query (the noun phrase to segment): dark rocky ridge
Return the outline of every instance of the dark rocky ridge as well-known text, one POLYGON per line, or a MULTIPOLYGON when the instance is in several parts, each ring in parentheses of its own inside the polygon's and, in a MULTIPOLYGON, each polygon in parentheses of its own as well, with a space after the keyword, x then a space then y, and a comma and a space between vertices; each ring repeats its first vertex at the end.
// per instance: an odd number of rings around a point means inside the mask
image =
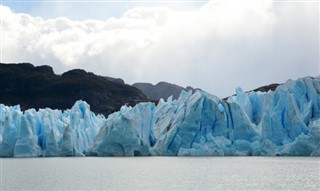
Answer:
POLYGON ((96 113, 100 113, 106 116, 111 113, 118 110, 123 105, 127 104, 133 106, 138 103, 144 101, 148 101, 147 97, 139 90, 134 87, 121 83, 119 79, 111 80, 106 77, 98 76, 92 73, 77 69, 66 72, 61 75, 54 74, 53 69, 49 66, 38 66, 36 67, 28 63, 24 63, 20 64, 0 64, 0 103, 7 105, 15 105, 20 104, 22 110, 33 108, 38 109, 48 107, 54 109, 59 109, 64 110, 72 107, 75 102, 80 99, 85 101, 91 106, 91 110, 96 113))
POLYGON ((116 83, 118 83, 124 85, 125 83, 123 79, 119 78, 115 78, 104 76, 104 78, 105 78, 109 81, 116 83))
POLYGON ((279 85, 283 85, 282 84, 274 83, 269 85, 268 85, 257 88, 251 91, 258 92, 258 91, 263 92, 268 92, 269 90, 271 91, 275 91, 275 90, 279 85))
MULTIPOLYGON (((275 90, 279 85, 283 85, 282 84, 274 83, 272 84, 271 84, 263 86, 260 87, 250 91, 246 91, 246 93, 254 91, 252 92, 260 92, 258 91, 262 92, 275 91, 275 90)), ((226 100, 231 96, 223 98, 223 100, 226 100)), ((235 94, 231 95, 233 96, 237 95, 235 94)))
POLYGON ((193 93, 194 92, 199 89, 195 89, 189 86, 186 88, 173 84, 165 82, 160 82, 155 85, 153 85, 150 83, 136 83, 132 85, 142 91, 149 99, 154 100, 160 100, 158 99, 163 98, 165 99, 172 95, 173 97, 173 99, 178 99, 179 96, 182 90, 189 91, 190 89, 193 93))

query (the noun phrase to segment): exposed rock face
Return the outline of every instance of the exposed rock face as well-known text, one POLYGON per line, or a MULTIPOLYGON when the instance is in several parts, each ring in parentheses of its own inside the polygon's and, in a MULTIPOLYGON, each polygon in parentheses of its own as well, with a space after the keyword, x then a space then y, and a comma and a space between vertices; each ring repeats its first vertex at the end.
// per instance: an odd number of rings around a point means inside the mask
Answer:
POLYGON ((115 78, 104 76, 107 80, 112 82, 124 85, 125 83, 123 79, 119 78, 115 78))
POLYGON ((165 99, 171 96, 172 94, 173 98, 174 99, 178 99, 179 96, 182 90, 187 91, 191 90, 193 92, 198 89, 195 89, 189 86, 186 88, 173 84, 165 82, 159 82, 158 84, 154 85, 153 85, 149 83, 136 83, 132 85, 142 91, 149 99, 154 100, 158 100, 162 98, 165 99))
MULTIPOLYGON (((272 84, 271 84, 263 86, 260 87, 250 91, 245 92, 247 93, 252 92, 262 92, 275 91, 278 86, 283 84, 274 83, 272 84)), ((222 99, 225 100, 226 100, 230 97, 226 97, 224 98, 222 99)), ((233 95, 231 96, 233 96, 237 95, 235 94, 233 95)))

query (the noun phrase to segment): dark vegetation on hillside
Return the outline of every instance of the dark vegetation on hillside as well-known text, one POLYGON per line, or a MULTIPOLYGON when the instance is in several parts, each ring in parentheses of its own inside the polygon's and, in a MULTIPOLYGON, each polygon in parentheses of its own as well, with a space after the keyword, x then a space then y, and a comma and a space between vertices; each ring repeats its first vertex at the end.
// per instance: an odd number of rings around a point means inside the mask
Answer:
POLYGON ((38 109, 48 107, 54 109, 59 109, 64 110, 72 107, 75 102, 80 99, 85 101, 91 106, 91 110, 96 113, 100 113, 106 116, 111 113, 118 110, 121 106, 126 104, 133 106, 138 103, 144 101, 148 101, 147 97, 139 90, 133 87, 106 77, 98 76, 92 73, 77 69, 66 72, 61 75, 54 74, 53 69, 49 66, 38 66, 36 67, 31 64, 25 63, 20 64, 0 64, 0 103, 7 105, 15 105, 20 104, 22 110, 33 108, 38 109))

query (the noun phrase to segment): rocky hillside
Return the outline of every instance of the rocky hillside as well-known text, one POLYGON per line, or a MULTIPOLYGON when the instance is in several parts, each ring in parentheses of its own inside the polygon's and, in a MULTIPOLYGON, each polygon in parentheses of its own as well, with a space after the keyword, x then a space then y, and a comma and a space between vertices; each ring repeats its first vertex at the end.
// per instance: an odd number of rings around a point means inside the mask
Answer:
POLYGON ((173 97, 173 99, 177 99, 179 96, 182 90, 183 90, 187 91, 192 90, 193 93, 196 89, 193 88, 189 86, 186 88, 173 84, 165 82, 160 82, 155 85, 153 85, 150 83, 136 83, 132 85, 142 91, 149 99, 154 100, 160 100, 158 99, 163 98, 165 99, 172 95, 173 97))
MULTIPOLYGON (((246 92, 246 93, 253 92, 262 92, 275 91, 278 86, 283 84, 274 83, 272 84, 271 84, 259 87, 253 90, 247 91, 246 92)), ((231 96, 227 97, 223 98, 223 100, 226 100, 231 96)), ((236 96, 236 94, 233 94, 232 96, 236 96)))
POLYGON ((92 73, 77 69, 66 72, 61 75, 54 74, 53 69, 49 66, 38 66, 36 67, 31 64, 25 63, 20 64, 0 64, 0 103, 7 105, 13 105, 20 104, 22 111, 33 107, 34 109, 49 107, 53 109, 63 109, 71 108, 77 100, 83 100, 90 104, 91 110, 97 113, 101 113, 106 116, 111 113, 117 110, 123 105, 127 104, 133 106, 138 103, 144 101, 148 101, 147 97, 139 90, 129 85, 124 84, 120 80, 106 77, 98 76, 92 73))

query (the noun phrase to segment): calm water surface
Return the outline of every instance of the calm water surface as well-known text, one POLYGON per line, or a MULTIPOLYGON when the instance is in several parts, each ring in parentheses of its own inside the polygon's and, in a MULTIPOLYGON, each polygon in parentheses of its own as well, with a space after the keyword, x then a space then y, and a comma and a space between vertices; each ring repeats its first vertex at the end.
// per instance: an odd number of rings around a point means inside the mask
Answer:
POLYGON ((1 175, 2 181, 2 190, 320 190, 320 158, 288 157, 175 157, 148 157, 126 158, 102 158, 88 157, 86 158, 40 158, 18 159, 1 159, 2 163, 1 175))

